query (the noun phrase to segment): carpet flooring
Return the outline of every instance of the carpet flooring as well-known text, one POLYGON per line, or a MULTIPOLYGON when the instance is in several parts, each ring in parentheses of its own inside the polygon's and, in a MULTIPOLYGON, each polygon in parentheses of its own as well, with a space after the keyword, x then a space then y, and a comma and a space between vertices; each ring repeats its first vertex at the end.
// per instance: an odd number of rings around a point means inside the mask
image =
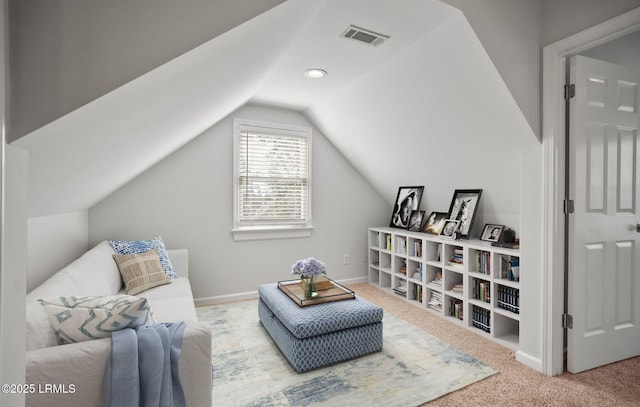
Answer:
POLYGON ((448 394, 429 403, 424 406, 471 406, 475 407, 488 406, 496 407, 535 406, 574 407, 592 406, 605 407, 640 407, 640 357, 636 357, 577 374, 566 373, 551 378, 516 361, 514 352, 465 328, 450 323, 439 317, 368 284, 364 283, 350 286, 359 295, 384 308, 385 312, 391 312, 417 327, 426 331, 453 346, 497 369, 499 373, 462 389, 448 394))
POLYGON ((498 373, 495 369, 454 348, 389 312, 385 312, 383 323, 383 351, 301 374, 295 372, 261 325, 257 315, 257 300, 251 300, 198 308, 198 319, 213 330, 213 406, 221 406, 368 406, 417 406, 498 373))

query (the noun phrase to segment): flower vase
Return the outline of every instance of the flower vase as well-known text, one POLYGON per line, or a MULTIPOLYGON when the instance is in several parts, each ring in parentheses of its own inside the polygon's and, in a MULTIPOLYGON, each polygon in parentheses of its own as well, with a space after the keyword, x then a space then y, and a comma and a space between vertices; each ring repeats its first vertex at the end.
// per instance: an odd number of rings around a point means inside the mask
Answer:
POLYGON ((317 298, 318 296, 317 286, 315 278, 315 274, 305 278, 304 281, 304 292, 305 298, 310 299, 317 298))

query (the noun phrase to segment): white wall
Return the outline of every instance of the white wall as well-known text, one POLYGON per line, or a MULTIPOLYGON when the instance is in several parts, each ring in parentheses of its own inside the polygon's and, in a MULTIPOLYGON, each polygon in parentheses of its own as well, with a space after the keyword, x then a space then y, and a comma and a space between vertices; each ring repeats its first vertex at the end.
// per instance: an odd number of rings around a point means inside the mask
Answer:
MULTIPOLYGON (((27 193, 26 185, 28 157, 26 151, 6 146, 6 154, 2 145, 3 152, 0 162, 3 179, 0 183, 3 190, 0 194, 4 204, 2 208, 2 235, 0 253, 0 384, 19 384, 24 382, 25 368, 24 354, 25 348, 25 317, 26 313, 25 300, 26 272, 27 264, 26 231, 27 213, 26 209, 27 193)), ((11 407, 24 406, 24 394, 7 394, 3 391, 0 395, 0 405, 11 407)), ((1 142, 4 144, 4 137, 1 142)))
POLYGON ((160 234, 170 248, 189 248, 190 277, 195 297, 202 300, 219 299, 232 294, 255 291, 260 284, 290 278, 290 266, 299 258, 314 256, 326 262, 329 276, 339 280, 358 279, 366 280, 367 228, 373 225, 387 224, 392 208, 345 159, 317 128, 313 130, 313 235, 309 238, 235 242, 232 237, 232 121, 234 117, 311 126, 300 113, 258 106, 246 105, 88 211, 90 245, 104 239, 147 239, 160 234), (343 265, 343 254, 350 254, 351 264, 343 265))
POLYGON ((61 269, 83 254, 88 248, 88 210, 42 217, 28 218, 28 254, 27 291, 30 291, 54 273, 61 269))
POLYGON ((535 136, 484 50, 463 16, 456 16, 441 24, 404 51, 312 106, 305 113, 385 197, 392 203, 399 185, 425 185, 422 207, 427 211, 448 211, 454 189, 483 189, 477 225, 481 230, 483 222, 504 224, 520 232, 520 150, 529 139, 536 140, 535 136))

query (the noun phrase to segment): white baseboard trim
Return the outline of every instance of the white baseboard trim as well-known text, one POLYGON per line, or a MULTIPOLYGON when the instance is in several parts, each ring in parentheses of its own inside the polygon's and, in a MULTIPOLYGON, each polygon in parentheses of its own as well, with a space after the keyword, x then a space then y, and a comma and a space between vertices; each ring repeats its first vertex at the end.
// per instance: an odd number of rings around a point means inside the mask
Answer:
MULTIPOLYGON (((196 307, 212 305, 245 300, 255 299, 259 298, 258 291, 247 292, 209 297, 196 298, 194 301, 196 307)), ((348 279, 336 280, 339 283, 343 285, 348 285, 368 282, 368 277, 364 276, 365 277, 360 277, 348 279)))
POLYGON ((240 293, 218 296, 207 297, 201 298, 196 298, 194 301, 196 307, 205 306, 238 301, 244 300, 257 299, 259 296, 257 291, 252 291, 248 292, 240 293))
POLYGON ((517 361, 527 366, 540 372, 543 372, 542 362, 540 358, 536 358, 520 350, 518 350, 515 355, 516 361, 517 361))

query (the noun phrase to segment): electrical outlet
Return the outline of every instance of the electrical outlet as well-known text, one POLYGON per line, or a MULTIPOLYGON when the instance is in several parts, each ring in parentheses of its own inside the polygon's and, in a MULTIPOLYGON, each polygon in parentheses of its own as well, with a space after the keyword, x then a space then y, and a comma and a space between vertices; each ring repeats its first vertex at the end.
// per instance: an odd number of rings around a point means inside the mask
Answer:
POLYGON ((343 264, 346 265, 350 264, 350 255, 348 254, 344 254, 343 264))

